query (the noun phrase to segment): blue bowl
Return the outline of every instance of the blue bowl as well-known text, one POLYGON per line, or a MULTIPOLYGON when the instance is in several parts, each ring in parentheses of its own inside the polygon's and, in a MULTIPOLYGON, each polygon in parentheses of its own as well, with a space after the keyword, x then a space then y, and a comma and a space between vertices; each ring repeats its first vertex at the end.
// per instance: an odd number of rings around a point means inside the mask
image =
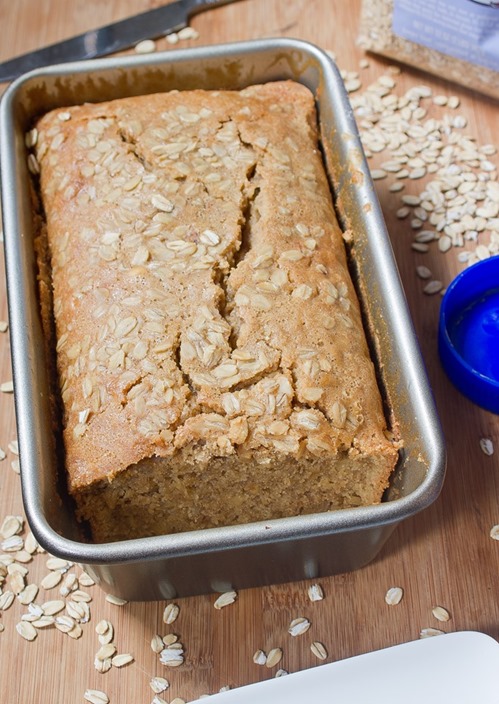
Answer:
POLYGON ((442 300, 440 312, 438 345, 441 362, 449 378, 456 387, 476 404, 499 415, 499 255, 480 262, 470 267, 457 276, 448 288, 442 300))

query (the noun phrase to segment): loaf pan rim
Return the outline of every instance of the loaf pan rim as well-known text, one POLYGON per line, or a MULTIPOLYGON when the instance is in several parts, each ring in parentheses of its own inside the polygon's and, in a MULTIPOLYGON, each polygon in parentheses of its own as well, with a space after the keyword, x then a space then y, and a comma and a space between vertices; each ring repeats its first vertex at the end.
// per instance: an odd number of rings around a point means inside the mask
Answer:
MULTIPOLYGON (((305 539, 330 533, 341 533, 397 523, 429 506, 440 494, 445 472, 445 448, 438 420, 407 308, 399 310, 405 323, 409 322, 408 336, 404 343, 416 360, 416 368, 425 375, 419 379, 420 402, 424 402, 426 411, 425 419, 432 460, 420 485, 408 496, 372 506, 273 520, 265 522, 107 543, 85 543, 72 540, 57 533, 44 518, 37 478, 24 463, 23 457, 30 457, 34 449, 26 417, 26 390, 28 360, 13 354, 16 411, 22 427, 20 446, 23 498, 28 521, 37 540, 53 554, 83 563, 107 565, 246 547, 267 542, 277 542, 289 539, 305 539)), ((158 53, 151 57, 136 56, 76 62, 34 70, 20 77, 6 90, 0 105, 0 131, 2 176, 8 166, 8 177, 2 179, 5 231, 10 232, 15 218, 12 211, 19 207, 11 178, 13 150, 7 139, 13 124, 12 110, 17 94, 25 85, 48 76, 63 76, 97 72, 117 68, 154 67, 196 59, 214 52, 221 56, 232 57, 272 50, 300 51, 313 56, 318 61, 326 80, 341 81, 338 70, 326 53, 313 44, 302 40, 283 38, 274 38, 237 42, 158 53)), ((16 244, 5 234, 9 309, 13 325, 11 329, 12 351, 24 348, 20 311, 15 310, 14 293, 17 289, 19 276, 13 264, 17 259, 16 244)), ((389 239, 365 158, 358 167, 364 176, 366 194, 372 205, 371 217, 388 243, 389 239)), ((346 117, 351 133, 359 137, 351 109, 347 104, 346 117)), ((388 283, 396 289, 401 287, 395 268, 388 283)))

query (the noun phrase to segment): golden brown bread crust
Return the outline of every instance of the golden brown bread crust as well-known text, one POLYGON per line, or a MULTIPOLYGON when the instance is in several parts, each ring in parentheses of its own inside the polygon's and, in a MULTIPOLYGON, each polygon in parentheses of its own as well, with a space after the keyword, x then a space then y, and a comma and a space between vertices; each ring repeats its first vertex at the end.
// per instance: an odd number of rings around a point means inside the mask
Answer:
POLYGON ((387 438, 380 396, 318 146, 313 96, 305 87, 292 82, 276 82, 232 92, 178 91, 54 111, 40 119, 35 153, 40 167, 40 187, 45 211, 52 272, 59 380, 64 408, 64 441, 70 490, 98 539, 224 524, 224 474, 233 482, 239 468, 257 465, 259 470, 245 479, 248 487, 264 469, 272 481, 260 480, 267 493, 287 474, 303 484, 297 502, 279 490, 261 515, 251 502, 225 512, 229 521, 241 522, 380 501, 398 454, 387 438), (190 475, 190 493, 179 493, 156 527, 136 527, 119 506, 121 496, 131 516, 138 495, 137 515, 146 510, 145 493, 166 497, 180 466, 180 476, 190 475), (326 472, 328 496, 308 496, 306 467, 326 472), (181 502, 211 502, 199 515, 181 502), (344 472, 335 490, 335 471, 344 472))

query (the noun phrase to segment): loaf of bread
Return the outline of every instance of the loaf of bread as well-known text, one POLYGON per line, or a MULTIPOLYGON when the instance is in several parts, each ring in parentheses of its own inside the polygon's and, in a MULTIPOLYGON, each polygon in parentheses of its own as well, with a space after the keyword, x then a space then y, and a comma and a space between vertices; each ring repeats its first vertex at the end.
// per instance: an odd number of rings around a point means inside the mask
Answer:
POLYGON ((99 542, 230 525, 378 503, 397 460, 397 449, 388 436, 380 394, 320 152, 313 96, 304 86, 288 81, 252 86, 240 91, 175 91, 56 110, 42 117, 31 134, 33 171, 38 172, 43 216, 41 266, 50 269, 51 283, 41 296, 51 298, 66 470, 80 521, 89 523, 93 540, 99 542))

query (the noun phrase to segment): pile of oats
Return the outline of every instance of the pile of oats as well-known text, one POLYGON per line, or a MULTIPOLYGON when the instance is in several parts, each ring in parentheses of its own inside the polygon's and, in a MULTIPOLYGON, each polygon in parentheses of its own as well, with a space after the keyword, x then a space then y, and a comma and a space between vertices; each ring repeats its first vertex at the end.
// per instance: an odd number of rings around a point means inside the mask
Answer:
MULTIPOLYGON (((412 234, 411 248, 422 255, 435 247, 442 253, 455 249, 459 263, 469 265, 499 253, 499 183, 497 179, 496 146, 481 143, 467 131, 467 118, 458 111, 460 103, 458 97, 435 94, 427 85, 414 86, 400 95, 396 91, 398 68, 392 68, 365 89, 352 95, 350 99, 358 125, 367 158, 373 163, 372 174, 374 180, 386 179, 390 181, 389 190, 399 202, 394 207, 395 216, 407 223, 407 231, 412 234)), ((420 264, 415 271, 424 282, 423 291, 429 295, 441 292, 444 288, 443 282, 433 279, 430 268, 420 264)))
MULTIPOLYGON (((199 39, 199 32, 192 27, 187 26, 176 32, 171 32, 165 36, 166 43, 170 45, 176 45, 179 41, 194 40, 199 39)), ((157 49, 157 42, 151 39, 147 39, 138 43, 134 48, 136 53, 141 54, 154 53, 157 49)))

